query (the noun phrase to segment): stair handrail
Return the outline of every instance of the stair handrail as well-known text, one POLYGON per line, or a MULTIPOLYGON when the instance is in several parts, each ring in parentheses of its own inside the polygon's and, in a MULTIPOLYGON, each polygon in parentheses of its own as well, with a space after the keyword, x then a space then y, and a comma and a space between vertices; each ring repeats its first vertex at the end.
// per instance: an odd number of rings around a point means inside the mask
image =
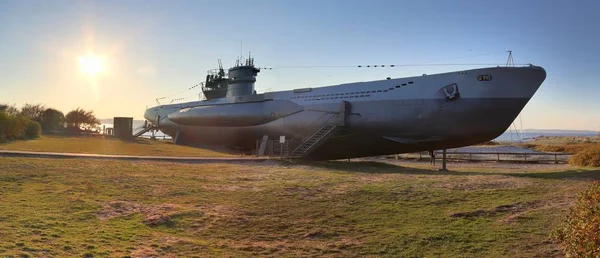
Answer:
MULTIPOLYGON (((300 142, 304 142, 309 139, 318 132, 325 126, 329 124, 327 123, 336 116, 334 115, 338 113, 325 112, 318 118, 309 125, 309 132, 313 132, 307 136, 303 137, 300 142), (315 124, 319 121, 326 115, 331 115, 321 124, 315 124), (313 130, 313 128, 317 128, 318 125, 320 125, 317 130, 313 130)), ((295 140, 296 137, 295 137, 291 140, 295 140)))
POLYGON ((139 131, 141 128, 142 130, 147 128, 143 125, 141 125, 133 129, 134 133, 135 131, 139 131))
MULTIPOLYGON (((338 125, 332 125, 332 128, 327 131, 324 135, 320 136, 320 138, 314 142, 312 143, 303 150, 301 151, 299 151, 301 147, 305 145, 306 143, 307 142, 303 142, 294 149, 291 154, 293 155, 294 153, 301 152, 297 154, 304 155, 316 145, 318 144, 330 134, 337 126, 338 125)), ((328 125, 324 125, 323 128, 327 126, 328 125)), ((322 129, 318 131, 320 132, 322 129)))
MULTIPOLYGON (((294 150, 301 144, 308 139, 305 136, 301 139, 297 139, 299 138, 296 136, 294 136, 294 137, 289 140, 288 139, 289 144, 294 150)), ((315 126, 316 128, 315 124, 319 121, 326 115, 331 114, 328 112, 324 112, 308 126, 310 132, 316 133, 317 131, 321 129, 321 126, 320 128, 316 130, 312 130, 315 126)), ((327 122, 328 120, 324 121, 327 122)))
MULTIPOLYGON (((312 133, 302 139, 297 145, 293 146, 293 151, 289 154, 294 154, 304 143, 310 139, 312 139, 317 134, 322 131, 325 127, 330 126, 329 121, 337 116, 333 115, 332 115, 324 121, 321 125, 318 130, 316 130, 312 131, 312 133)), ((330 113, 324 113, 323 115, 316 120, 310 125, 312 125, 318 121, 324 116, 327 114, 332 114, 330 113)), ((324 135, 323 137, 327 136, 331 131, 324 135)), ((332 125, 334 126, 332 129, 336 127, 336 125, 332 125)), ((308 149, 312 148, 313 144, 308 149)), ((322 138, 318 140, 322 140, 322 138)))

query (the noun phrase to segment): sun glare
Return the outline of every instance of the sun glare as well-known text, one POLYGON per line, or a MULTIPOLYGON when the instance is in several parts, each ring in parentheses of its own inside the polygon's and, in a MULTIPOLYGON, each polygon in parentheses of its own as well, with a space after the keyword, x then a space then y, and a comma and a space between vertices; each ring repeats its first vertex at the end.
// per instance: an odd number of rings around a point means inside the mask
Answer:
POLYGON ((81 56, 78 58, 79 64, 81 68, 81 72, 88 75, 93 78, 98 73, 103 71, 103 58, 100 57, 93 54, 89 54, 86 56, 81 56))

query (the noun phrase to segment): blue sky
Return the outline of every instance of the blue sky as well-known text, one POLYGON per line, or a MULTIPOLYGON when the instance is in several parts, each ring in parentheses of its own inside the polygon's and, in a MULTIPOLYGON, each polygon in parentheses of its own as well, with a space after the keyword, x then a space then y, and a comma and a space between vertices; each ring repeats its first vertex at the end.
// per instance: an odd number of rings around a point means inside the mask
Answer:
MULTIPOLYGON (((231 66, 240 52, 240 40, 245 54, 251 50, 258 66, 394 64, 444 63, 505 63, 507 50, 513 50, 515 63, 531 63, 542 66, 548 71, 548 78, 522 113, 523 128, 600 130, 600 88, 594 78, 600 70, 598 43, 600 35, 599 1, 522 0, 518 1, 387 1, 326 0, 180 1, 5 1, 0 2, 0 103, 43 103, 65 111, 79 107, 95 110, 99 117, 130 116, 141 118, 145 108, 156 103, 154 99, 186 89, 203 80, 206 70, 215 68, 217 58, 222 58, 225 66, 231 66), (78 57, 89 53, 102 56, 104 70, 92 79, 79 71, 78 57)), ((275 69, 260 72, 257 84, 258 91, 287 89, 417 75, 472 68, 468 66, 442 66, 436 67, 370 68, 275 69)), ((198 92, 194 89, 172 97, 196 101, 198 92)))

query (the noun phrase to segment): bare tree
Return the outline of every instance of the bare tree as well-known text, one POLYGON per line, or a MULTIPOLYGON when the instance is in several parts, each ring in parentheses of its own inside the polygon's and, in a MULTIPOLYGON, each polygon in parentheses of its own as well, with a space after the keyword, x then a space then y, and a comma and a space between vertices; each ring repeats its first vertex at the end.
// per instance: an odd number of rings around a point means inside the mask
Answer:
POLYGON ((13 105, 5 104, 0 104, 0 111, 3 111, 9 115, 13 116, 17 116, 20 112, 20 110, 15 106, 17 105, 11 104, 13 105))
POLYGON ((41 124, 42 122, 43 114, 46 109, 46 107, 42 104, 26 104, 21 108, 20 115, 21 115, 26 117, 41 124))

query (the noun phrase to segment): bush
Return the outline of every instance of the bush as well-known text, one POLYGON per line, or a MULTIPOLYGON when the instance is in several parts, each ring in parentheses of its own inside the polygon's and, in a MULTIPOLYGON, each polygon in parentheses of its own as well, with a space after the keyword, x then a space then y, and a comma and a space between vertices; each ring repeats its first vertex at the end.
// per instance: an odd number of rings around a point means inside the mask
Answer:
POLYGON ((27 125, 30 120, 28 118, 21 116, 9 116, 7 121, 6 122, 6 130, 5 135, 8 140, 11 140, 24 139, 24 133, 27 125))
POLYGON ((578 152, 570 158, 569 159, 569 164, 580 166, 600 167, 600 145, 594 145, 596 146, 591 146, 584 149, 578 152))
POLYGON ((3 142, 7 141, 6 134, 7 126, 7 122, 9 118, 8 114, 6 112, 2 111, 0 111, 0 143, 3 142))
POLYGON ((41 128, 39 123, 31 120, 26 117, 22 116, 13 116, 6 113, 7 112, 0 111, 0 142, 29 138, 35 138, 39 136, 41 128))
POLYGON ((40 136, 41 132, 41 126, 38 122, 30 120, 29 120, 24 131, 24 137, 30 139, 37 138, 40 136))
POLYGON ((599 235, 600 229, 600 185, 596 180, 589 188, 578 194, 577 200, 575 206, 571 208, 570 213, 567 217, 566 221, 562 224, 553 232, 553 236, 560 244, 566 257, 600 257, 600 239, 599 235))

